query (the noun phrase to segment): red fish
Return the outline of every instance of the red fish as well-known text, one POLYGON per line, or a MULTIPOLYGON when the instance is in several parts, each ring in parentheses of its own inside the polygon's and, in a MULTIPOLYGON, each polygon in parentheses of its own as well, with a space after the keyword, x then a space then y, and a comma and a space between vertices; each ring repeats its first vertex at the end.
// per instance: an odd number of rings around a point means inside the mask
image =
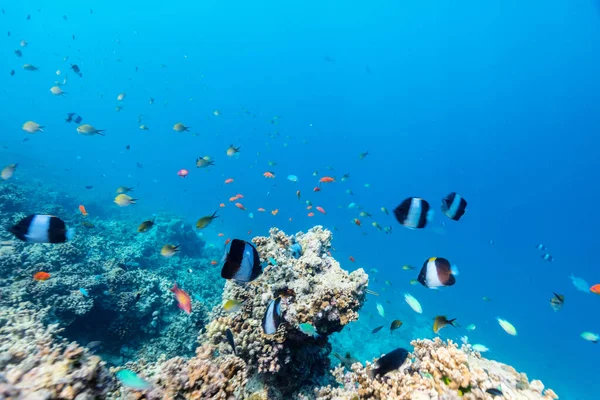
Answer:
POLYGON ((361 221, 359 219, 355 218, 354 220, 353 218, 353 223, 357 225, 357 226, 361 226, 361 221))
POLYGON ((265 178, 269 178, 271 179, 275 178, 275 175, 271 172, 268 171, 263 174, 263 175, 265 178))
POLYGON ((321 207, 319 206, 317 206, 316 209, 320 212, 324 214, 326 214, 325 210, 321 207))
POLYGON ((311 212, 307 214, 308 216, 309 217, 313 217, 315 215, 313 214, 315 213, 311 212))
POLYGON ((185 178, 189 173, 189 171, 185 169, 182 169, 177 172, 177 175, 183 178, 185 178))
POLYGON ((211 265, 216 265, 219 263, 215 260, 211 260, 211 265))
POLYGON ((171 289, 172 293, 173 292, 178 303, 178 307, 188 314, 192 313, 191 312, 191 301, 190 297, 186 292, 179 288, 178 287, 176 283, 174 283, 174 285, 171 289))
POLYGON ((33 279, 37 281, 44 281, 50 278, 51 275, 50 274, 46 272, 45 272, 42 271, 38 272, 33 275, 33 279))
POLYGON ((82 205, 80 205, 79 208, 79 210, 83 216, 88 216, 88 214, 84 206, 82 205))
POLYGON ((227 184, 233 183, 234 181, 234 179, 233 178, 230 178, 226 179, 224 183, 227 184))
POLYGON ((219 238, 220 237, 224 236, 224 233, 218 233, 219 238))
POLYGON ((315 192, 320 192, 321 190, 321 188, 317 187, 316 187, 312 190, 315 192))
POLYGON ((224 244, 226 245, 230 243, 231 241, 231 239, 229 238, 227 239, 226 240, 224 244))
POLYGON ((225 204, 224 203, 220 203, 220 207, 223 208, 225 207, 225 204))
POLYGON ((593 285, 590 289, 591 292, 597 294, 599 294, 600 296, 600 284, 597 284, 593 285))
POLYGON ((350 256, 349 258, 351 262, 355 262, 355 260, 353 256, 350 256))
POLYGON ((325 176, 320 179, 319 182, 324 183, 330 183, 335 182, 335 179, 332 177, 325 176))
POLYGON ((242 203, 238 203, 240 202, 236 203, 235 202, 235 206, 240 209, 243 210, 245 210, 245 208, 242 203))

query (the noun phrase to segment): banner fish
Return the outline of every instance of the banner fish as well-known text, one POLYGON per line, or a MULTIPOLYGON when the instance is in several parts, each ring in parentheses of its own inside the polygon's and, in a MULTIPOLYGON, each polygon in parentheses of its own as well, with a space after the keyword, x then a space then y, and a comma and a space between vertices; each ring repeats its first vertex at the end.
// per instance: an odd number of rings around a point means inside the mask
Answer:
POLYGON ((10 228, 9 231, 22 241, 33 243, 63 243, 73 238, 75 232, 74 228, 67 229, 66 225, 63 220, 57 217, 48 215, 40 215, 34 214, 26 217, 10 228))
POLYGON ((431 210, 428 202, 420 198, 414 197, 409 197, 394 209, 394 214, 398 222, 402 225, 410 229, 417 229, 424 228, 431 220, 433 216, 433 210, 431 210))
POLYGON ((226 279, 231 279, 237 282, 250 282, 256 279, 262 272, 262 268, 259 255, 255 247, 251 244, 243 240, 237 239, 233 239, 230 244, 229 250, 224 257, 224 264, 221 272, 221 276, 226 279))

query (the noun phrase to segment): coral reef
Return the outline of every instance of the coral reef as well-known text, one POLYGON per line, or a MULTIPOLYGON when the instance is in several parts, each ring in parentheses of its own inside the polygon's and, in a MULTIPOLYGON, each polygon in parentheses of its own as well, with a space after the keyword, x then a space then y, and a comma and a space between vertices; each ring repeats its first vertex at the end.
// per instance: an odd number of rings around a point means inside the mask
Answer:
POLYGON ((99 357, 91 354, 85 349, 74 343, 70 343, 55 338, 60 331, 56 325, 44 326, 41 320, 47 309, 33 311, 31 303, 22 303, 18 309, 0 305, 0 399, 46 399, 50 398, 71 399, 83 399, 104 398, 113 387, 114 380, 99 357))
POLYGON ((367 373, 371 365, 354 364, 351 371, 346 371, 342 365, 334 369, 333 374, 340 386, 329 385, 315 390, 318 400, 349 399, 353 398, 368 399, 404 399, 409 400, 446 399, 490 399, 494 398, 485 391, 492 388, 500 388, 505 399, 555 399, 559 397, 550 389, 544 390, 543 384, 536 380, 529 382, 526 375, 518 372, 512 367, 483 358, 467 344, 460 349, 453 341, 443 342, 440 338, 433 340, 415 340, 410 343, 415 349, 401 368, 382 377, 370 379, 367 373))
POLYGON ((46 316, 48 323, 57 323, 64 328, 62 335, 84 344, 93 341, 103 340, 102 355, 113 364, 120 364, 125 360, 143 356, 156 358, 159 354, 193 356, 196 345, 193 341, 173 340, 182 336, 194 336, 208 321, 208 311, 219 302, 222 283, 204 277, 218 273, 218 267, 211 265, 209 260, 221 252, 211 248, 205 248, 205 243, 192 225, 168 214, 155 216, 155 226, 147 233, 137 233, 137 227, 142 220, 125 219, 117 220, 89 216, 84 217, 78 213, 76 203, 67 196, 48 190, 48 197, 39 198, 39 186, 5 183, 0 188, 0 197, 7 200, 0 208, 0 225, 9 227, 32 212, 47 213, 62 216, 68 226, 77 228, 77 233, 72 241, 57 245, 25 243, 17 240, 7 231, 0 232, 0 255, 0 292, 8 303, 16 305, 25 300, 30 301, 40 308, 52 306, 46 316), (182 316, 169 289, 175 281, 192 295, 194 312, 188 316, 182 316), (160 250, 165 243, 181 243, 181 252, 170 258, 161 257, 160 250), (41 282, 33 280, 31 276, 40 271, 51 273, 51 279, 41 282))

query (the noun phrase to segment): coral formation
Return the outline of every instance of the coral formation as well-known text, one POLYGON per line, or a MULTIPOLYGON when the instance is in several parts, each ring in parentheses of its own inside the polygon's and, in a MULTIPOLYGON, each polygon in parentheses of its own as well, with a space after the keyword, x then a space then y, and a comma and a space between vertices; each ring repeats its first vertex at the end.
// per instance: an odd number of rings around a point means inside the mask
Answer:
POLYGON ((494 398, 485 391, 494 388, 500 388, 505 399, 545 399, 549 400, 559 398, 551 389, 545 389, 540 381, 529 382, 526 375, 518 372, 509 366, 483 358, 467 344, 460 349, 453 341, 443 342, 440 338, 433 340, 415 340, 410 343, 415 347, 411 355, 401 368, 382 377, 370 379, 367 373, 372 364, 363 365, 359 363, 354 364, 351 371, 346 371, 343 366, 339 366, 332 371, 340 387, 329 385, 316 390, 317 399, 324 400, 359 398, 364 399, 404 399, 408 400, 447 399, 490 399, 494 398))
POLYGON ((47 309, 35 311, 31 309, 32 303, 22 303, 19 309, 4 306, 0 306, 0 399, 46 399, 50 398, 73 399, 81 399, 104 398, 112 388, 115 382, 99 357, 91 354, 85 349, 74 343, 59 340, 56 336, 60 332, 56 325, 44 326, 41 320, 47 309))

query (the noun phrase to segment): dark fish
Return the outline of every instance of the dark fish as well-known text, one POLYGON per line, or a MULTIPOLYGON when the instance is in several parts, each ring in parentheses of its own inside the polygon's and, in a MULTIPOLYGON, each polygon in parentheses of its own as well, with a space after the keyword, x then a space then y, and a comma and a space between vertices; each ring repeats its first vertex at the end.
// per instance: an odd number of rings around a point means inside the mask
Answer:
POLYGON ((29 138, 25 138, 24 140, 23 138, 23 142, 25 142, 29 141, 29 138))
POLYGON ((72 34, 72 40, 75 40, 75 34, 72 34))
POLYGON ((149 231, 154 225, 154 220, 148 220, 143 222, 139 225, 139 226, 137 230, 138 232, 143 233, 149 231))
POLYGON ((228 342, 232 348, 235 355, 237 356, 237 353, 235 344, 233 336, 233 334, 229 328, 227 328, 225 332, 226 336, 228 342))
POLYGON ((26 20, 31 20, 31 16, 28 14, 26 18, 26 20))
POLYGON ((81 123, 82 119, 82 117, 81 116, 77 116, 73 121, 78 124, 81 123))
POLYGON ((281 297, 278 297, 270 302, 266 310, 262 320, 262 324, 263 332, 268 335, 276 334, 277 329, 282 322, 280 305, 281 297))
POLYGON ((13 76, 15 75, 15 71, 13 70, 11 70, 10 75, 13 76))
POLYGON ((75 64, 71 64, 71 68, 73 71, 75 73, 81 77, 82 77, 82 74, 80 68, 75 64))
POLYGON ((553 256, 547 253, 542 255, 541 254, 541 258, 545 261, 552 262, 553 260, 553 256))
POLYGON ((68 113, 67 115, 67 119, 66 117, 65 122, 69 123, 73 121, 73 116, 77 115, 75 114, 77 113, 68 113))
POLYGON ((14 52, 16 56, 20 58, 20 56, 21 58, 23 54, 22 54, 21 50, 15 50, 14 52))
POLYGON ((48 215, 40 215, 34 214, 26 217, 8 230, 15 235, 20 240, 33 243, 62 243, 71 239, 74 233, 74 229, 67 229, 66 225, 63 220, 57 217, 48 215))
POLYGON ((442 199, 441 209, 443 213, 451 219, 457 221, 464 215, 467 205, 467 201, 459 194, 452 192, 442 199))
POLYGON ((92 185, 88 185, 84 187, 87 189, 93 189, 93 186, 92 185))
POLYGON ((138 162, 137 161, 136 166, 139 168, 143 168, 143 164, 142 164, 138 162))
POLYGON ((448 320, 445 316, 436 316, 434 320, 433 329, 434 333, 438 333, 440 329, 441 329, 447 325, 451 325, 451 326, 455 327, 457 326, 453 322, 457 319, 452 319, 448 320))
POLYGON ((141 292, 139 291, 137 292, 136 292, 135 296, 135 300, 136 302, 140 300, 141 296, 141 292))
POLYGON ((454 276, 454 272, 448 260, 443 258, 433 257, 427 260, 426 260, 417 279, 423 286, 430 288, 435 288, 445 286, 450 286, 454 285, 456 281, 454 276))
POLYGON ((262 272, 262 268, 259 255, 255 247, 251 244, 243 240, 237 239, 233 239, 230 245, 229 251, 225 254, 225 262, 222 268, 221 276, 226 279, 232 279, 237 282, 250 282, 256 279, 262 272))
POLYGON ((416 197, 409 197, 396 207, 394 214, 398 222, 402 225, 410 229, 417 229, 424 228, 428 222, 432 219, 432 211, 427 201, 416 197))
POLYGON ((350 352, 346 352, 344 357, 343 355, 343 357, 339 354, 334 352, 333 355, 334 356, 339 359, 344 366, 345 368, 350 369, 352 365, 358 362, 360 362, 359 360, 353 357, 352 357, 350 352))
POLYGON ((391 332, 401 327, 403 323, 399 320, 395 320, 391 323, 390 330, 391 332))
POLYGON ((130 150, 131 146, 129 145, 127 145, 126 148, 126 150, 130 150))
POLYGON ((372 368, 367 371, 368 376, 373 379, 379 375, 383 376, 389 372, 397 369, 404 363, 408 356, 408 351, 402 348, 398 348, 386 354, 380 358, 376 361, 372 368))
POLYGON ((65 15, 64 14, 62 18, 64 19, 62 20, 66 20, 69 18, 65 15))
POLYGON ((503 396, 503 392, 498 389, 494 388, 490 388, 486 390, 486 392, 494 397, 499 396, 503 396))
POLYGON ((377 328, 373 329, 372 334, 379 332, 383 327, 384 326, 378 326, 380 327, 375 327, 377 328))
POLYGON ((560 295, 553 292, 554 296, 550 301, 551 307, 552 307, 554 311, 559 311, 562 307, 564 303, 564 299, 565 299, 564 295, 560 295))

